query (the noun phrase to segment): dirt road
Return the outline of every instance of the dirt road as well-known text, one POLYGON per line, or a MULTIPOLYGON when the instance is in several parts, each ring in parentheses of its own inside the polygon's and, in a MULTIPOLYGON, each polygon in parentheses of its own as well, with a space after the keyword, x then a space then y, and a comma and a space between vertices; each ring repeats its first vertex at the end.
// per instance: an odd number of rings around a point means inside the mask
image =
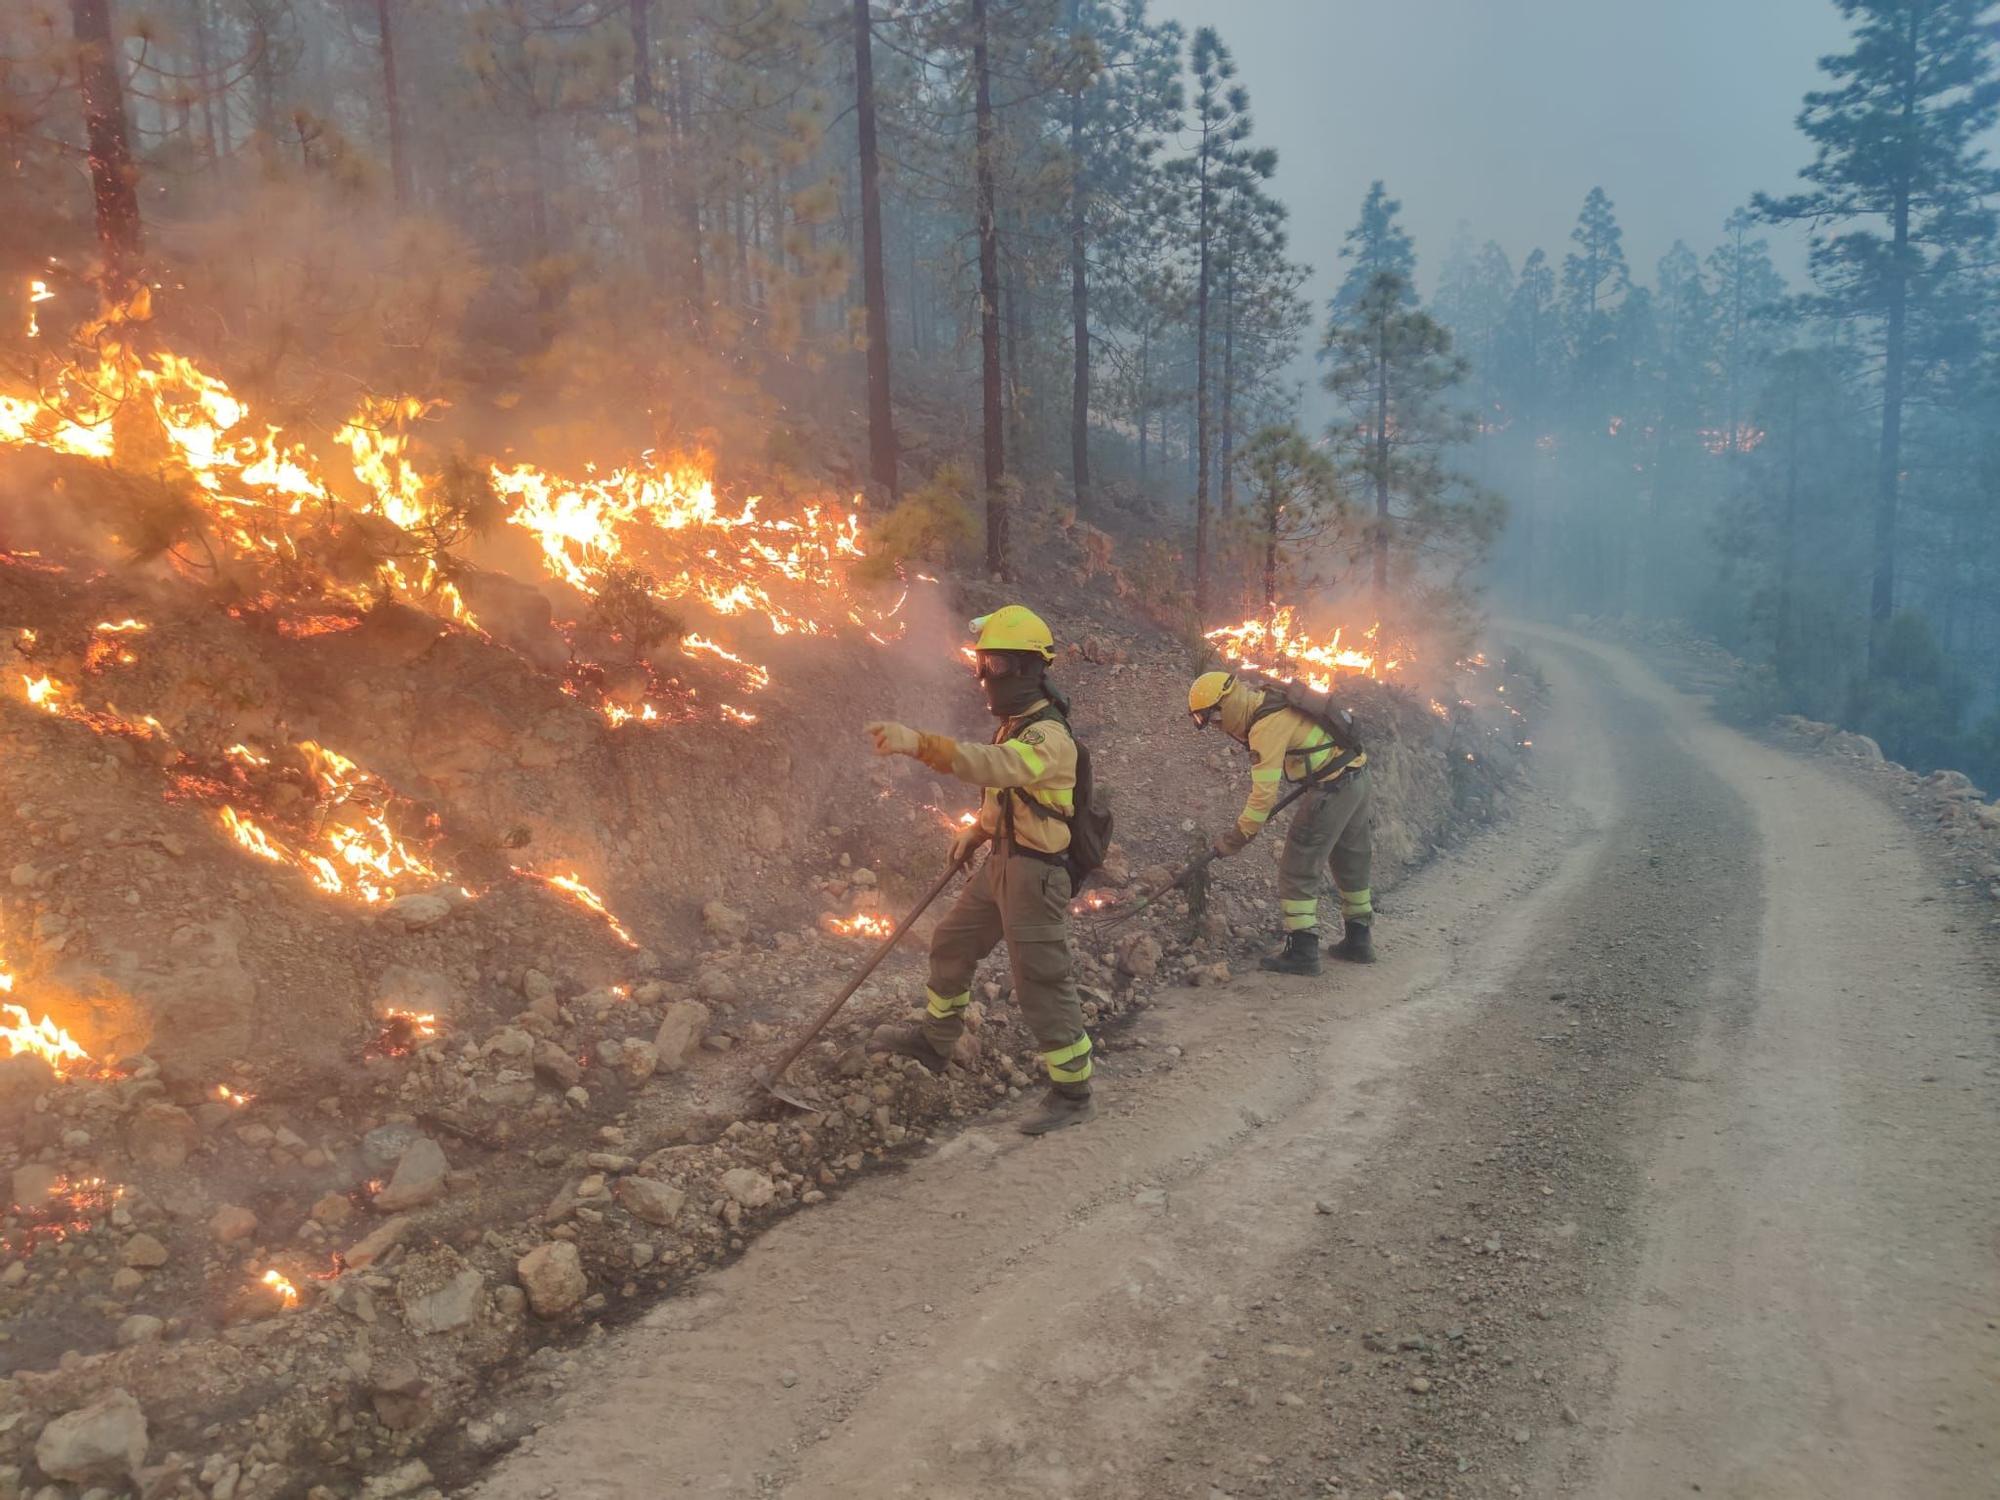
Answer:
POLYGON ((1896 816, 1834 773, 1733 735, 1618 653, 1551 636, 1537 643, 1559 705, 1541 731, 1541 787, 1520 819, 1397 891, 1378 928, 1385 962, 1313 982, 1252 980, 1170 997, 1104 1063, 1105 1114, 1092 1128, 1029 1144, 997 1118, 822 1209, 792 1217, 686 1299, 497 1397, 544 1411, 548 1425, 476 1486, 485 1499, 780 1495, 798 1497, 1491 1496, 1973 1497, 2000 1494, 2000 1075, 1995 1066, 1996 991, 1976 919, 1954 906, 1896 816))

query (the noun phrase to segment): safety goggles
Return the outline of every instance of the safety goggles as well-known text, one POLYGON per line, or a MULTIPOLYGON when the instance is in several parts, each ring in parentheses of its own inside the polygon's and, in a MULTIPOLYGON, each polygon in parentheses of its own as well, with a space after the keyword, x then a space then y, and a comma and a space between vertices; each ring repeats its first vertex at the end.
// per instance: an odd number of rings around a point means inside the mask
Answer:
POLYGON ((1011 653, 994 651, 976 651, 974 665, 976 676, 982 681, 1006 678, 1024 670, 1024 663, 1011 653))
POLYGON ((1198 710, 1190 710, 1190 718, 1197 729, 1205 729, 1215 720, 1219 712, 1219 705, 1198 710))

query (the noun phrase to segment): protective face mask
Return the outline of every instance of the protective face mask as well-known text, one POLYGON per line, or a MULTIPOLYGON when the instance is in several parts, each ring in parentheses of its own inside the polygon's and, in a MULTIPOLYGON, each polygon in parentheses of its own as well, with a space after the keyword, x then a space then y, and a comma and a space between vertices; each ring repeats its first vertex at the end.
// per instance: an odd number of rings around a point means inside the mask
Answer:
POLYGON ((1039 678, 1016 673, 1001 677, 989 677, 981 680, 989 712, 996 718, 1005 719, 1024 713, 1046 695, 1039 678))

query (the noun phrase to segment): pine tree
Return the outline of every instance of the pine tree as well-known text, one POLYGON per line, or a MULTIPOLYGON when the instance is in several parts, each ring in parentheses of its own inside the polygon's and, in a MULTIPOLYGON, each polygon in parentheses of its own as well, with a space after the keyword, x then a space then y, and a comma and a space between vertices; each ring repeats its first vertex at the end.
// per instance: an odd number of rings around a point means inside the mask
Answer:
POLYGON ((1383 180, 1374 180, 1365 198, 1356 224, 1346 233, 1340 255, 1349 266, 1329 310, 1338 318, 1352 311, 1376 284, 1376 277, 1385 274, 1396 275, 1407 290, 1407 305, 1416 305, 1415 282, 1416 259, 1413 241, 1396 220, 1403 204, 1388 197, 1383 180))
POLYGON ((1245 447, 1239 462, 1252 491, 1262 547, 1261 592, 1264 614, 1273 615, 1277 608, 1281 550, 1311 541, 1321 535, 1343 510, 1336 465, 1291 423, 1260 428, 1245 447))
POLYGON ((1478 421, 1446 399, 1467 373, 1464 361, 1453 352, 1450 332, 1427 313, 1412 306, 1409 282, 1393 272, 1382 272, 1345 317, 1331 320, 1322 352, 1329 367, 1323 383, 1349 415, 1331 428, 1344 472, 1373 504, 1368 540, 1372 584, 1379 608, 1387 605, 1393 570, 1414 575, 1421 560, 1443 570, 1455 583, 1483 552, 1501 520, 1497 502, 1447 466, 1447 455, 1475 435, 1478 421))
POLYGON ((1195 81, 1193 129, 1197 140, 1192 155, 1172 164, 1191 198, 1196 231, 1195 446, 1196 519, 1194 599, 1197 616, 1205 617, 1210 585, 1211 534, 1212 417, 1210 359, 1211 304, 1216 264, 1214 241, 1221 199, 1239 185, 1267 180, 1275 170, 1276 152, 1247 148, 1252 129, 1248 91, 1233 82, 1237 65, 1213 27, 1196 31, 1191 51, 1191 68, 1195 81))
POLYGON ((1178 75, 1183 36, 1176 23, 1155 24, 1148 20, 1146 0, 1068 0, 1069 78, 1068 153, 1072 347, 1071 459, 1073 498, 1082 505, 1090 494, 1089 435, 1092 381, 1090 285, 1093 246, 1100 266, 1130 253, 1133 235, 1149 233, 1153 224, 1147 208, 1157 199, 1148 180, 1167 131, 1178 125, 1183 99, 1178 75))
POLYGON ((1717 358, 1720 371, 1722 428, 1730 453, 1745 452, 1752 438, 1744 416, 1753 368, 1771 346, 1774 313, 1784 294, 1784 283, 1771 262, 1767 241, 1751 236, 1757 220, 1740 208, 1725 221, 1723 242, 1709 256, 1707 266, 1715 297, 1717 358))
POLYGON ((1601 187, 1593 187, 1588 194, 1570 238, 1576 249, 1566 256, 1562 272, 1562 303, 1565 327, 1572 349, 1574 374, 1580 392, 1600 388, 1608 375, 1615 327, 1613 316, 1619 300, 1631 282, 1622 244, 1622 233, 1609 197, 1601 187))
POLYGON ((1869 670, 1884 667, 1884 642, 1897 602, 1899 508, 1905 468, 1904 422, 1913 371, 1912 318, 1943 283, 1985 252, 1994 234, 1994 218, 1986 202, 2000 187, 1980 142, 2000 116, 2000 79, 1995 79, 1993 0, 1836 0, 1854 27, 1852 50, 1821 60, 1835 87, 1808 94, 1798 123, 1817 151, 1801 175, 1808 189, 1786 198, 1758 195, 1754 206, 1768 221, 1812 223, 1811 267, 1818 290, 1813 307, 1824 316, 1867 324, 1879 335, 1882 364, 1870 606, 1869 670))

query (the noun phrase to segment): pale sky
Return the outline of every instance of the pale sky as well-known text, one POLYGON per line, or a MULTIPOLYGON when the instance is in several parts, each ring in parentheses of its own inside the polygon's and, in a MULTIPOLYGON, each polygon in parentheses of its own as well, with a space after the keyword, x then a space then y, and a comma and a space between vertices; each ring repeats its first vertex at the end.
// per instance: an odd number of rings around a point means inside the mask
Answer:
MULTIPOLYGON (((1817 57, 1844 48, 1846 32, 1833 0, 1154 0, 1154 13, 1193 28, 1212 24, 1234 53, 1251 96, 1258 141, 1279 149, 1278 195, 1292 208, 1293 254, 1316 267, 1311 290, 1321 305, 1339 276, 1338 248, 1372 178, 1384 178, 1417 242, 1420 282, 1428 293, 1459 221, 1468 221, 1477 240, 1498 239, 1516 264, 1538 244, 1559 264, 1578 210, 1590 187, 1602 184, 1613 199, 1635 274, 1649 281, 1658 258, 1680 236, 1705 256, 1728 214, 1756 190, 1789 191, 1811 152, 1794 125, 1804 91, 1820 85, 1817 57)), ((1773 249, 1788 277, 1803 272, 1803 245, 1774 232, 1773 249)))

